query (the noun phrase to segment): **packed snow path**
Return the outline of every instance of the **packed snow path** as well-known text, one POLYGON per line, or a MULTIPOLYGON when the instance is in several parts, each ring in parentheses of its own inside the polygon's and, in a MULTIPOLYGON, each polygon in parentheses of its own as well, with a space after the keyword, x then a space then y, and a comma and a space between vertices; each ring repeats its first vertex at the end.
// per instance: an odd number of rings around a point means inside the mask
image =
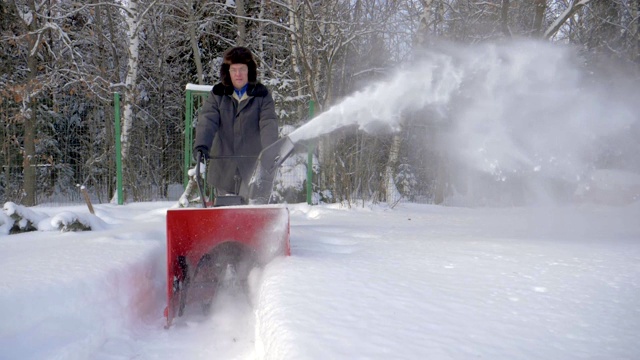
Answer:
MULTIPOLYGON (((637 336, 640 325, 640 206, 473 209, 401 204, 394 209, 378 206, 355 207, 290 205, 292 257, 278 259, 264 269, 254 288, 253 306, 236 294, 222 294, 209 317, 197 315, 179 319, 171 329, 163 330, 165 298, 165 241, 164 214, 171 203, 143 203, 123 206, 97 205, 97 215, 109 225, 107 229, 81 233, 35 232, 0 237, 0 262, 5 270, 0 280, 0 359, 422 359, 459 359, 480 358, 503 359, 635 359, 640 352, 637 336)), ((82 213, 82 207, 37 209, 52 214, 64 210, 82 213)))

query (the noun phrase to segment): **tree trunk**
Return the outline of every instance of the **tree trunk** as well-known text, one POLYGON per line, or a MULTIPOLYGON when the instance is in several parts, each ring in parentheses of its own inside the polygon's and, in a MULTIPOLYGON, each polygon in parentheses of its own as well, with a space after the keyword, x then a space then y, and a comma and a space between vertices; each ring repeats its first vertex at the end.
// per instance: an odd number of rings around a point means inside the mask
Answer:
MULTIPOLYGON (((120 63, 117 49, 115 45, 111 45, 111 56, 109 60, 113 62, 112 66, 113 72, 112 70, 111 83, 121 83, 121 75, 119 71, 120 67, 120 63)), ((105 8, 105 12, 110 39, 114 39, 118 37, 116 30, 116 25, 114 21, 114 15, 111 7, 107 6, 105 8)), ((104 122, 110 124, 106 126, 107 133, 109 136, 110 143, 113 147, 113 155, 115 152, 115 124, 111 125, 110 121, 107 120, 104 122)), ((109 181, 109 189, 108 194, 110 199, 114 202, 116 201, 117 189, 114 181, 109 181)), ((114 157, 109 166, 109 172, 111 180, 116 178, 116 162, 114 157)))
POLYGON ((445 25, 445 7, 444 0, 439 0, 436 7, 434 17, 435 17, 434 28, 434 34, 439 35, 439 36, 444 34, 446 30, 445 25))
POLYGON ((426 44, 428 36, 431 14, 432 0, 422 0, 421 2, 423 7, 422 12, 420 15, 419 25, 416 37, 416 41, 417 45, 422 46, 426 44))
POLYGON ((237 46, 244 46, 246 43, 246 26, 245 21, 246 14, 244 6, 244 0, 235 0, 236 8, 236 12, 237 18, 236 16, 237 26, 237 35, 236 42, 237 46))
POLYGON ((445 153, 440 153, 437 157, 437 171, 435 184, 434 189, 434 203, 439 205, 443 204, 448 194, 448 181, 449 177, 448 173, 449 171, 447 157, 445 153))
POLYGON ((394 176, 396 167, 397 168, 402 140, 402 133, 401 131, 393 135, 393 138, 389 153, 389 157, 385 169, 385 178, 383 179, 385 187, 385 194, 386 202, 391 205, 394 205, 401 200, 401 195, 396 186, 394 176))
MULTIPOLYGON (((299 42, 298 43, 299 25, 298 16, 296 12, 297 6, 298 8, 297 0, 288 0, 288 19, 289 37, 291 52, 290 56, 291 62, 291 66, 293 73, 293 77, 295 81, 297 89, 297 94, 299 98, 303 98, 305 94, 303 83, 301 64, 299 42)), ((305 112, 302 103, 298 109, 298 114, 302 114, 305 112)))
MULTIPOLYGON (((121 83, 121 76, 119 71, 120 67, 119 58, 116 46, 112 44, 111 47, 112 57, 109 61, 113 61, 113 67, 117 83, 121 83)), ((118 37, 116 30, 117 24, 115 24, 110 7, 106 7, 106 12, 109 30, 111 40, 118 37)))
POLYGON ((261 0, 260 2, 258 16, 259 21, 258 26, 258 30, 257 49, 260 58, 264 59, 265 54, 264 51, 264 39, 268 36, 265 33, 265 23, 261 20, 264 20, 265 9, 266 5, 266 0, 261 0))
POLYGON ((502 0, 501 15, 501 26, 503 34, 507 37, 510 38, 512 37, 511 31, 508 25, 508 21, 509 5, 510 5, 509 0, 502 0))
POLYGON ((29 69, 29 74, 27 78, 27 85, 26 89, 27 95, 24 105, 26 109, 27 114, 24 119, 24 155, 23 162, 24 186, 23 184, 24 197, 23 204, 26 206, 32 206, 36 205, 36 173, 35 169, 36 163, 35 139, 36 129, 36 114, 37 108, 35 98, 32 94, 32 87, 35 83, 36 65, 37 61, 34 55, 29 55, 27 60, 29 69))
POLYGON ((198 84, 203 85, 203 69, 202 62, 199 49, 198 34, 196 32, 196 20, 194 14, 193 4, 193 0, 188 0, 187 4, 188 18, 188 24, 187 24, 190 41, 191 46, 193 54, 193 59, 196 66, 197 72, 197 78, 198 84))
POLYGON ((127 159, 130 146, 129 139, 129 135, 133 126, 133 109, 136 102, 136 95, 137 75, 139 63, 139 31, 140 21, 138 5, 138 0, 130 0, 127 13, 126 11, 125 19, 128 27, 128 55, 127 74, 125 80, 125 92, 123 102, 123 117, 121 138, 122 144, 122 159, 123 163, 127 159))
POLYGON ((535 37, 539 36, 542 28, 542 25, 547 4, 546 5, 546 0, 535 0, 535 12, 533 24, 533 34, 535 37))
POLYGON ((24 127, 23 186, 23 195, 24 193, 23 205, 28 206, 32 206, 36 205, 36 173, 35 169, 36 163, 35 154, 36 156, 35 145, 37 108, 35 95, 36 91, 35 87, 37 74, 38 51, 40 35, 36 34, 38 19, 36 9, 35 1, 31 0, 29 6, 33 17, 28 25, 29 35, 27 35, 29 48, 27 58, 27 64, 29 71, 26 81, 25 96, 23 100, 24 122, 24 127))
MULTIPOLYGON (((104 39, 104 34, 106 34, 105 23, 102 14, 103 8, 107 13, 108 18, 109 7, 104 7, 100 5, 96 5, 96 27, 98 36, 98 52, 99 56, 97 60, 100 71, 100 76, 104 79, 110 79, 107 70, 109 67, 107 54, 105 50, 104 39)), ((114 134, 113 115, 110 111, 106 111, 110 116, 105 115, 104 128, 106 136, 105 145, 107 145, 99 156, 105 156, 109 159, 113 159, 113 154, 114 134)), ((112 181, 106 181, 107 190, 107 197, 109 200, 115 191, 115 187, 112 181)), ((109 161, 109 168, 107 176, 107 179, 115 178, 115 170, 114 168, 115 160, 109 161)), ((101 0, 94 0, 94 3, 96 4, 101 0)), ((117 65, 116 59, 112 59, 117 65)), ((113 34, 113 29, 111 26, 111 30, 113 34)))
POLYGON ((636 62, 640 62, 640 26, 639 24, 640 20, 639 15, 640 17, 640 0, 637 0, 630 3, 632 19, 636 19, 632 23, 631 29, 632 39, 633 39, 632 48, 633 51, 632 60, 636 62))
POLYGON ((583 6, 589 3, 591 0, 573 0, 567 8, 552 24, 545 32, 543 36, 544 38, 549 39, 554 36, 566 21, 570 18, 583 6))

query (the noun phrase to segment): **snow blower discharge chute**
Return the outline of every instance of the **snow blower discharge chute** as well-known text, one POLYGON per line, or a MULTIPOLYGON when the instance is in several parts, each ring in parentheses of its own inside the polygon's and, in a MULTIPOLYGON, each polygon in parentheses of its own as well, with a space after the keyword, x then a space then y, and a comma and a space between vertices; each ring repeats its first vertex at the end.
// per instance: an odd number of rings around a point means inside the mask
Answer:
MULTIPOLYGON (((167 211, 166 221, 167 231, 167 305, 165 309, 166 328, 170 327, 175 317, 182 316, 188 308, 200 306, 205 313, 211 305, 216 292, 231 281, 248 291, 247 277, 253 268, 263 266, 277 256, 290 256, 289 235, 289 213, 287 208, 281 205, 268 205, 275 175, 279 167, 294 151, 294 145, 289 137, 284 137, 262 151, 258 157, 253 175, 249 182, 249 199, 243 199, 239 196, 223 196, 224 199, 214 199, 214 207, 206 209, 206 203, 201 184, 200 167, 196 165, 196 179, 200 192, 203 208, 172 209, 167 211), (221 205, 240 205, 247 202, 248 206, 218 206, 221 205)), ((202 159, 197 160, 198 165, 202 159)))

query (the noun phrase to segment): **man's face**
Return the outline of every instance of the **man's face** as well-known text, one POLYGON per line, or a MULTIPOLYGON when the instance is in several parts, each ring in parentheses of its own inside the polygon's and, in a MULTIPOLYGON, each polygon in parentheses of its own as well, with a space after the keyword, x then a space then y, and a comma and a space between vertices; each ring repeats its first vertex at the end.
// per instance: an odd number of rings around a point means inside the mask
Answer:
POLYGON ((241 89, 245 85, 247 84, 248 80, 248 66, 245 64, 231 64, 229 70, 233 86, 237 89, 241 89))

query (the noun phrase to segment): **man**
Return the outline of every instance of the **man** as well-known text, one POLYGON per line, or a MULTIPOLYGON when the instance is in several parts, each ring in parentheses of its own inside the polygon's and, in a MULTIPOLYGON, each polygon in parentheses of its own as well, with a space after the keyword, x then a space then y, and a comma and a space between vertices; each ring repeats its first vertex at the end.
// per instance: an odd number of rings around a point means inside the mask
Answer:
POLYGON ((235 47, 225 51, 220 72, 221 82, 215 85, 199 113, 194 146, 196 157, 199 151, 206 158, 211 158, 208 168, 208 184, 214 186, 218 195, 239 194, 247 202, 248 192, 248 183, 253 172, 256 159, 262 149, 278 140, 278 126, 273 99, 267 88, 257 81, 257 65, 250 50, 244 47, 235 47))

